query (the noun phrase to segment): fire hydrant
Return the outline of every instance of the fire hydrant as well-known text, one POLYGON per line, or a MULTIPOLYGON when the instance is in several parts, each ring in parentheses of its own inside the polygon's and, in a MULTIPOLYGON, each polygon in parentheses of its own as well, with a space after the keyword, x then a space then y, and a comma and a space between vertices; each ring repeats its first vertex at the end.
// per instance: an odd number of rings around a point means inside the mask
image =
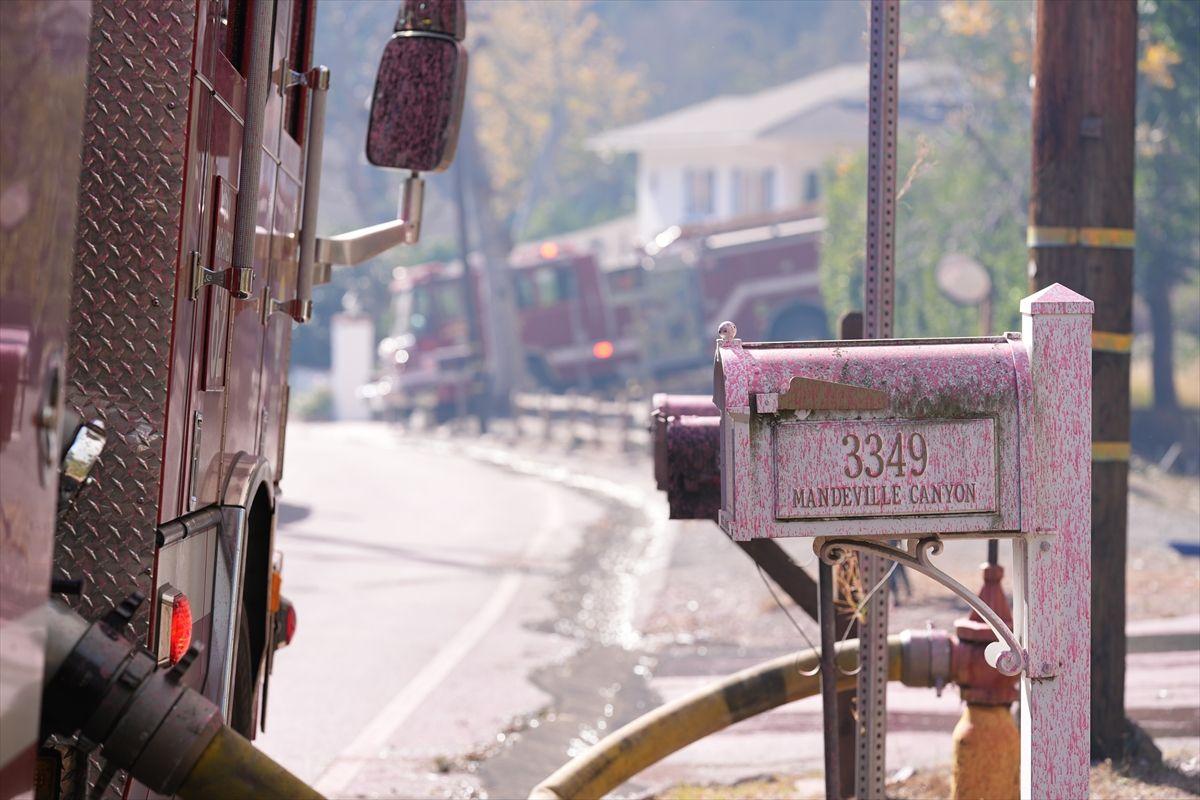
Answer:
MULTIPOLYGON (((952 797, 956 800, 1003 800, 1019 797, 1020 745, 1019 732, 1012 716, 1011 705, 1019 696, 1016 677, 1005 676, 986 663, 985 654, 986 646, 997 639, 995 634, 975 611, 970 616, 956 621, 957 645, 953 648, 951 670, 966 706, 953 734, 952 797)), ((1004 569, 995 563, 982 564, 984 584, 979 597, 1011 627, 1012 613, 1001 584, 1004 569)))

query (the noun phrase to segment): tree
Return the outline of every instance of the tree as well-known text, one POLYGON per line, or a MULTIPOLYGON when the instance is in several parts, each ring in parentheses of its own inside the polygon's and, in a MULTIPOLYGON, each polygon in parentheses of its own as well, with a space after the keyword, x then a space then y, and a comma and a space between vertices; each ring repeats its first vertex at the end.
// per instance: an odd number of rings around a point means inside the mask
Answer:
POLYGON ((1174 379, 1174 346, 1175 320, 1172 299, 1173 289, 1190 280, 1194 282, 1200 267, 1200 64, 1200 7, 1192 0, 1143 0, 1139 9, 1141 21, 1138 99, 1137 156, 1137 240, 1135 281, 1148 307, 1153 344, 1152 360, 1154 405, 1161 410, 1175 410, 1178 404, 1174 379))
POLYGON ((472 55, 469 95, 481 157, 477 169, 487 174, 492 196, 490 210, 505 226, 510 244, 525 237, 578 227, 608 218, 630 192, 632 173, 622 164, 606 164, 585 148, 587 138, 606 128, 629 121, 642 110, 649 98, 641 72, 619 64, 620 40, 603 27, 590 4, 579 1, 531 3, 514 0, 493 0, 472 4, 469 45, 472 55))
MULTIPOLYGON (((897 208, 897 334, 909 336, 963 334, 973 329, 972 320, 940 295, 931 276, 941 255, 952 250, 968 254, 988 267, 993 277, 998 330, 1016 327, 1018 301, 1025 292, 1027 202, 1029 177, 1030 71, 1032 3, 951 2, 906 4, 902 30, 907 58, 932 58, 953 63, 962 70, 965 105, 943 129, 929 133, 924 150, 902 131, 899 164, 919 164, 897 208)), ((1153 343, 1154 404, 1167 410, 1175 407, 1173 337, 1177 326, 1173 305, 1181 286, 1195 286, 1200 268, 1200 43, 1200 5, 1190 0, 1142 0, 1140 11, 1141 59, 1139 63, 1136 284, 1147 307, 1153 343)), ((830 166, 827 215, 830 221, 822 267, 822 285, 831 319, 860 304, 865 214, 865 153, 830 166)))
MULTIPOLYGON (((996 329, 1016 328, 1019 299, 1025 294, 1026 256, 1025 236, 1029 175, 1030 68, 1032 3, 955 2, 915 3, 905 5, 902 26, 904 58, 933 60, 956 65, 960 71, 960 107, 951 111, 942 126, 927 130, 902 125, 897 163, 903 165, 897 204, 895 330, 896 336, 942 336, 971 334, 977 329, 976 312, 954 305, 936 288, 935 267, 949 252, 967 255, 986 267, 992 278, 996 329)), ((866 152, 852 154, 829 167, 826 217, 830 220, 822 260, 822 289, 832 326, 843 311, 861 307, 866 213, 866 152)))

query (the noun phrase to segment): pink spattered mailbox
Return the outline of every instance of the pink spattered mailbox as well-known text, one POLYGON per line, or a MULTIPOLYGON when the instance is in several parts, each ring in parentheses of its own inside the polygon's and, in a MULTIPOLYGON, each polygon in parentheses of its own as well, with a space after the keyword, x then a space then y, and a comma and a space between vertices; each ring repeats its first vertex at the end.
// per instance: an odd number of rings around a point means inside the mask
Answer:
POLYGON ((959 594, 991 624, 999 639, 989 650, 989 661, 1002 672, 1022 675, 1024 725, 1023 792, 1034 797, 1086 797, 1089 744, 1090 475, 1091 453, 1091 301, 1058 284, 1022 300, 1022 332, 987 338, 766 343, 741 343, 731 323, 721 326, 716 356, 713 399, 721 414, 721 526, 733 540, 809 536, 825 561, 836 561, 851 549, 881 554, 933 577, 959 594), (1015 628, 1010 628, 970 591, 931 563, 944 538, 1011 538, 1014 544, 1015 628))

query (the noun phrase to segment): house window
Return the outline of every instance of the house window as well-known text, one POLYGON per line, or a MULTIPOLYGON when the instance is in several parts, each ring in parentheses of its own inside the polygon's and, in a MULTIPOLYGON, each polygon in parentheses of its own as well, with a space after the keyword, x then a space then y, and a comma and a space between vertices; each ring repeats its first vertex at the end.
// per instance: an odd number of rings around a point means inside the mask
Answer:
POLYGON ((684 212, 686 221, 701 219, 712 215, 714 211, 715 191, 715 176, 712 169, 685 169, 683 174, 684 184, 684 212))
POLYGON ((747 170, 735 169, 732 173, 732 209, 735 214, 752 214, 773 210, 775 203, 775 172, 772 167, 762 170, 747 170))
POLYGON ((820 176, 818 170, 811 170, 805 175, 804 194, 804 202, 814 202, 820 198, 820 176))
POLYGON ((775 171, 772 167, 762 171, 760 176, 761 198, 761 210, 766 211, 774 210, 776 206, 775 195, 775 171))

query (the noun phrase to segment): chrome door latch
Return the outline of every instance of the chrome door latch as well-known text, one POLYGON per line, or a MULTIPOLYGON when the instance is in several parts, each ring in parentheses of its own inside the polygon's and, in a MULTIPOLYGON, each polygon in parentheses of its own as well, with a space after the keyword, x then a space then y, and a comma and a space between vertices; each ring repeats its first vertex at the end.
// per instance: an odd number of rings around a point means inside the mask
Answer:
POLYGON ((235 299, 242 300, 250 298, 253 291, 253 270, 246 267, 232 267, 222 270, 209 270, 202 265, 198 251, 191 251, 191 294, 193 299, 197 298, 200 291, 205 286, 212 285, 225 290, 235 299))

